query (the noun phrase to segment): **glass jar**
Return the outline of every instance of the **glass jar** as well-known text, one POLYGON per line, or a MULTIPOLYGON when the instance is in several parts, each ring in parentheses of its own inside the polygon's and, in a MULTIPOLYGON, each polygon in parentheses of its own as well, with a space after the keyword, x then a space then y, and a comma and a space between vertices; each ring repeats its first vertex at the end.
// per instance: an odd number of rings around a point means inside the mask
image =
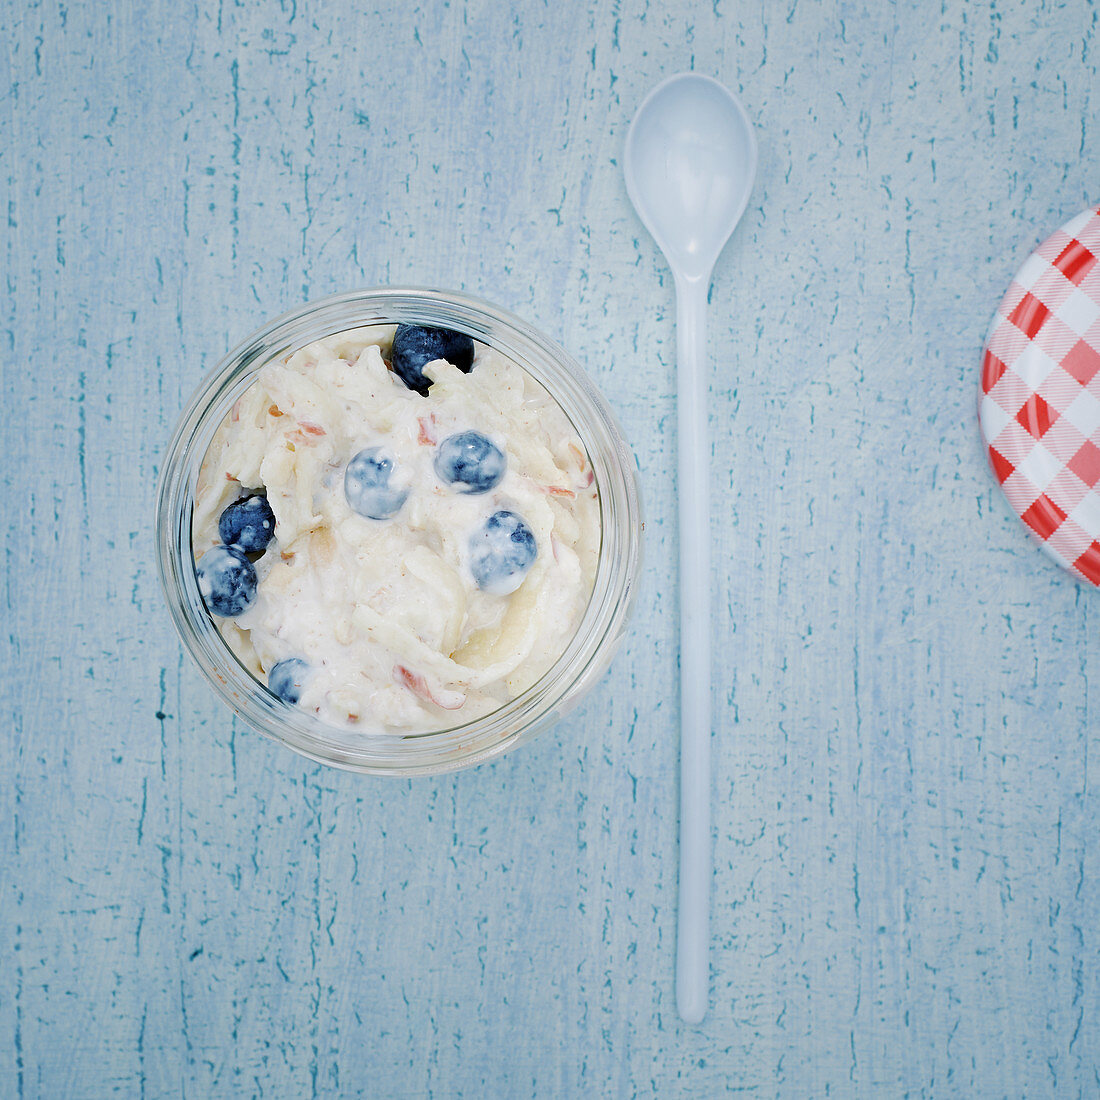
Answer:
POLYGON ((486 761, 544 729, 572 709, 602 676, 621 642, 632 609, 641 566, 642 513, 633 457, 605 400, 572 357, 520 319, 481 300, 463 294, 420 289, 382 288, 346 293, 303 306, 267 324, 230 352, 203 381, 184 410, 167 449, 159 481, 156 522, 158 570, 172 620, 185 646, 216 691, 242 719, 262 733, 312 759, 359 772, 403 776, 444 772, 486 761), (489 715, 447 729, 417 734, 376 734, 335 727, 274 697, 236 658, 210 618, 197 586, 192 549, 192 509, 200 466, 221 420, 267 362, 287 356, 306 344, 352 328, 398 322, 458 329, 524 367, 562 407, 587 449, 598 489, 601 541, 593 591, 576 635, 548 672, 530 688, 489 715))

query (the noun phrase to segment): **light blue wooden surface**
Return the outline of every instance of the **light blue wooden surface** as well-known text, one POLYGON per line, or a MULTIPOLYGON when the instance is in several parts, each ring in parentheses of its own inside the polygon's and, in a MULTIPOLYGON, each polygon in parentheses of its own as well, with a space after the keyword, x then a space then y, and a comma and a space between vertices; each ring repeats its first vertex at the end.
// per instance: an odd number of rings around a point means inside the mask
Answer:
POLYGON ((1098 196, 1098 8, 1088 2, 687 4, 389 3, 68 4, 6 0, 1 70, 4 601, 0 825, 0 1096, 219 1096, 1095 1096, 1100 1088, 1100 980, 1096 593, 1066 577, 1025 538, 985 469, 975 418, 979 350, 995 304, 1032 246, 1098 196), (648 507, 647 573, 634 628, 607 681, 569 721, 497 764, 437 780, 373 781, 311 765, 232 722, 179 649, 155 582, 150 523, 160 454, 185 397, 229 345, 284 308, 339 290, 388 282, 462 287, 522 313, 585 361, 636 445, 648 507), (712 300, 716 689, 712 1010, 699 1029, 680 1026, 673 1000, 676 773, 672 286, 628 205, 619 164, 627 123, 658 79, 693 66, 737 89, 760 130, 759 186, 715 278, 712 300))

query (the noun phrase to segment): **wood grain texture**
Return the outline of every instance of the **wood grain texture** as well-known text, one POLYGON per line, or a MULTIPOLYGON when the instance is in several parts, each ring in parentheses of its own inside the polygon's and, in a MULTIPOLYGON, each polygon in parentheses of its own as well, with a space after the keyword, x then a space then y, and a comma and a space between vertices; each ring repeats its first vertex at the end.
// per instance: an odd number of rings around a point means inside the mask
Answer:
POLYGON ((1098 10, 1092 2, 805 3, 385 3, 67 4, 5 0, 0 70, 2 265, 4 620, 0 685, 0 1093, 6 1096, 431 1096, 1090 1097, 1100 1088, 1097 806, 1096 593, 1066 577, 1026 539, 985 468, 974 414, 980 349, 993 310, 1014 271, 1038 241, 1097 197, 1098 10), (185 398, 230 345, 285 308, 341 289, 390 282, 475 291, 529 318, 585 362, 635 444, 647 502, 647 573, 633 630, 608 679, 579 712, 514 755, 464 774, 414 782, 363 779, 309 764, 233 722, 180 652, 155 582, 151 525, 159 457, 185 398), (712 1012, 697 1030, 681 1026, 673 999, 677 737, 672 284, 627 202, 619 160, 629 118, 659 78, 692 66, 736 88, 760 130, 759 185, 714 279, 711 319, 716 691, 712 1012))

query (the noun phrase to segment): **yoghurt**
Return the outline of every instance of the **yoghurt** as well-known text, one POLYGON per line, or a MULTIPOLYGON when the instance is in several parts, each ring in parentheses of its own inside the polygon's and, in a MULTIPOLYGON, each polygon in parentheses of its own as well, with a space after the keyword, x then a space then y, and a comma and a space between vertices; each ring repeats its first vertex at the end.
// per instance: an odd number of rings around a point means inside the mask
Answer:
POLYGON ((201 466, 192 521, 192 541, 200 590, 225 641, 245 666, 283 700, 315 714, 329 724, 372 733, 420 733, 448 728, 480 718, 530 687, 554 664, 576 632, 592 591, 601 537, 597 487, 584 446, 560 406, 521 366, 485 345, 473 344, 472 363, 428 362, 409 385, 390 369, 395 325, 348 330, 266 364, 220 425, 201 466))

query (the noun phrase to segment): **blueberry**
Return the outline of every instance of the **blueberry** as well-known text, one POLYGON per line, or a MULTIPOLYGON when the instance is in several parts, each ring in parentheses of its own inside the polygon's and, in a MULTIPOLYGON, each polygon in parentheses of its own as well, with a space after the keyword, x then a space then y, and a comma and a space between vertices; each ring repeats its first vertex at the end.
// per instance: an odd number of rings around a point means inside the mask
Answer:
POLYGON ((276 523, 274 514, 265 496, 254 492, 230 504, 221 514, 218 524, 219 535, 224 545, 236 547, 247 553, 255 553, 264 551, 274 535, 276 523))
POLYGON ((235 547, 216 546, 205 552, 196 565, 195 572, 201 594, 211 612, 222 617, 236 617, 243 613, 255 599, 258 581, 255 569, 242 550, 235 547))
POLYGON ((345 471, 344 486, 345 496, 350 507, 364 517, 379 520, 390 518, 401 508, 408 496, 408 489, 394 489, 389 483, 395 464, 393 459, 382 447, 368 447, 355 455, 348 463, 345 471))
POLYGON ((291 657, 278 662, 270 670, 268 676, 268 688, 279 698, 288 704, 293 705, 299 702, 305 681, 310 671, 310 667, 306 661, 296 657, 291 657))
POLYGON ((473 368, 474 344, 471 336, 444 328, 434 328, 412 325, 399 325, 394 336, 391 354, 391 367, 408 388, 426 396, 432 382, 423 373, 422 369, 426 364, 440 359, 445 360, 466 374, 473 368))
POLYGON ((507 595, 518 588, 536 558, 537 550, 535 538, 529 526, 516 514, 502 509, 492 514, 485 523, 471 538, 469 544, 470 568, 479 589, 496 595, 507 595))
POLYGON ((498 484, 504 475, 506 464, 505 456, 487 437, 473 430, 469 430, 451 436, 444 440, 438 449, 434 462, 435 471, 442 481, 459 487, 459 491, 468 494, 481 494, 487 492, 498 484))

